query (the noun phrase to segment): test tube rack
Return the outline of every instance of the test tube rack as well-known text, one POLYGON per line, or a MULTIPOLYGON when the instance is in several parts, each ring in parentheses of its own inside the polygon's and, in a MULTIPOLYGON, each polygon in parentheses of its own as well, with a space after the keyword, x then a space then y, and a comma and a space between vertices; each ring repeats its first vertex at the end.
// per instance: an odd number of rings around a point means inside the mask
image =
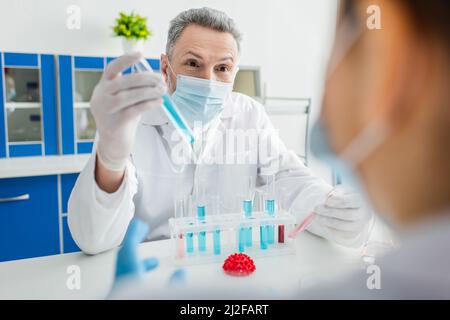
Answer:
POLYGON ((278 212, 274 217, 262 212, 254 212, 250 218, 244 217, 242 213, 230 214, 220 214, 206 217, 200 221, 196 218, 192 217, 170 218, 169 223, 173 248, 173 254, 174 262, 179 265, 220 262, 232 253, 242 252, 254 258, 278 255, 295 254, 294 240, 287 236, 294 227, 295 221, 293 214, 285 212, 278 212))

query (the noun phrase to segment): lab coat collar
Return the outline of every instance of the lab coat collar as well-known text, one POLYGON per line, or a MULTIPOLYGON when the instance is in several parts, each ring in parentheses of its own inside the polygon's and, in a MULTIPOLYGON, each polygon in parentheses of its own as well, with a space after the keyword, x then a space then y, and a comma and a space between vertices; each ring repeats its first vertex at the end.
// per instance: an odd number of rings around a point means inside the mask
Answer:
MULTIPOLYGON (((144 113, 141 119, 141 123, 147 125, 158 126, 166 124, 170 121, 162 108, 155 107, 144 113)), ((224 108, 221 113, 219 117, 222 119, 226 119, 230 118, 234 115, 235 107, 230 94, 224 102, 224 108)))

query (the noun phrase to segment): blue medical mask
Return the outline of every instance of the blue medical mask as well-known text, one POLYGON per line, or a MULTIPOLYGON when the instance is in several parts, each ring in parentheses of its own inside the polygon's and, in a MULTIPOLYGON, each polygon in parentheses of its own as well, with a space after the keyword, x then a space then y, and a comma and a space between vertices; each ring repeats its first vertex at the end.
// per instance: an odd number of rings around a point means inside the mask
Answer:
POLYGON ((225 100, 233 88, 233 83, 228 83, 205 79, 182 75, 176 75, 177 81, 176 90, 172 95, 172 99, 188 123, 193 126, 196 122, 200 122, 203 124, 207 124, 223 110, 225 100))

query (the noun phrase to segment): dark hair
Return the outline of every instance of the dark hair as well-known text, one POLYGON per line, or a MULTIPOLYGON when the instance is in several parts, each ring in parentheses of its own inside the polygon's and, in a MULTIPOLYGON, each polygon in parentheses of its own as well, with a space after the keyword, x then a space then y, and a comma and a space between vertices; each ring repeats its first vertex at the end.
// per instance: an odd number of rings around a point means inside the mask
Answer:
MULTIPOLYGON (((407 10, 413 22, 417 32, 425 36, 432 36, 437 39, 438 39, 450 50, 450 0, 396 0, 407 10)), ((357 0, 346 0, 342 2, 341 11, 343 15, 348 16, 354 15, 354 8, 357 0)))

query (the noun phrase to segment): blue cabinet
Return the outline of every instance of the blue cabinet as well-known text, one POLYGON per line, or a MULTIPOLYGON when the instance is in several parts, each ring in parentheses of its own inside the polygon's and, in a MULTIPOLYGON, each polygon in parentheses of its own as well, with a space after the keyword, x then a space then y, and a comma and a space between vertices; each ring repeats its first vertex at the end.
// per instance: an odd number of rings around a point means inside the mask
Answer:
MULTIPOLYGON (((114 57, 86 57, 78 56, 60 55, 58 58, 58 70, 60 97, 59 103, 60 107, 61 138, 62 154, 82 154, 91 152, 95 135, 95 123, 90 110, 90 106, 89 102, 96 84, 99 82, 105 67, 108 63, 115 59, 114 57)), ((155 71, 159 71, 160 67, 160 62, 156 59, 146 59, 155 71)), ((130 69, 124 71, 125 74, 130 72, 130 69)))
POLYGON ((53 55, 43 54, 5 53, 0 56, 0 101, 0 158, 29 156, 52 155, 58 154, 58 139, 55 70, 55 59, 53 55))
MULTIPOLYGON (((57 56, 46 54, 14 53, 5 52, 0 54, 0 121, 0 158, 31 156, 39 156, 63 154, 82 154, 91 152, 95 135, 95 123, 89 108, 89 103, 94 89, 101 77, 105 66, 116 57, 90 57, 61 55, 57 56)), ((147 59, 154 70, 159 72, 160 62, 156 59, 147 59)))
POLYGON ((105 58, 99 57, 78 57, 62 55, 58 57, 59 69, 60 110, 60 115, 62 146, 62 154, 74 154, 91 153, 93 143, 95 136, 95 124, 89 108, 89 103, 93 90, 100 79, 102 75, 105 63, 105 58))
POLYGON ((58 210, 58 184, 56 175, 50 176, 26 177, 22 178, 0 179, 0 261, 4 261, 41 256, 51 255, 60 253, 60 240, 58 210))
POLYGON ((60 210, 62 218, 62 230, 63 252, 61 253, 66 253, 80 251, 80 248, 77 246, 72 237, 67 223, 67 206, 70 194, 75 184, 79 174, 65 174, 61 176, 60 184, 61 204, 62 206, 60 210))
MULTIPOLYGON (((94 89, 101 77, 105 66, 112 61, 115 57, 84 57, 64 55, 57 56, 46 54, 12 53, 0 53, 0 158, 7 158, 29 156, 66 155, 87 153, 91 152, 95 135, 95 123, 90 112, 89 103, 94 89)), ((69 174, 0 179, 0 261, 12 260, 78 251, 80 250, 72 238, 67 223, 67 203, 78 174, 69 174)), ((160 71, 159 59, 146 59, 155 71, 160 71)))
POLYGON ((63 245, 63 253, 79 252, 81 250, 80 249, 74 241, 71 235, 68 225, 67 221, 67 217, 63 217, 62 221, 63 245))
POLYGON ((79 173, 70 174, 17 178, 0 179, 0 261, 4 261, 81 251, 72 238, 67 222, 67 203, 79 173))

